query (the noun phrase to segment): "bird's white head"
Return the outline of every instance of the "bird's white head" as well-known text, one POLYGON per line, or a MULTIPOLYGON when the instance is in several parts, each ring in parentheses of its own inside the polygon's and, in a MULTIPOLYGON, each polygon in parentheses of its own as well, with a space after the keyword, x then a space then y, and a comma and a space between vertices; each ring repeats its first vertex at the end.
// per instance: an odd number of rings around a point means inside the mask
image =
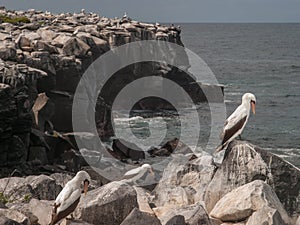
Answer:
POLYGON ((85 194, 86 195, 88 189, 88 185, 91 183, 91 179, 89 175, 86 171, 80 171, 76 174, 75 178, 79 183, 80 185, 82 181, 83 183, 83 187, 84 185, 83 191, 85 194))
POLYGON ((249 104, 251 106, 253 114, 255 114, 256 98, 254 94, 250 93, 245 93, 242 98, 242 104, 248 105, 249 104))
POLYGON ((148 164, 144 164, 143 163, 142 168, 151 169, 152 167, 148 164))
POLYGON ((154 175, 154 172, 152 166, 148 164, 143 164, 142 167, 143 168, 147 170, 153 175, 154 175))

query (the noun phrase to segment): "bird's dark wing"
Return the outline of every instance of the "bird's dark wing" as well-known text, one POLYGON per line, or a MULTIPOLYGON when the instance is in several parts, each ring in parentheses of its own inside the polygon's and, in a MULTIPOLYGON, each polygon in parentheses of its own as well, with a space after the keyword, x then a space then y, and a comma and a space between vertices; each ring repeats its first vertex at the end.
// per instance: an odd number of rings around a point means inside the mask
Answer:
POLYGON ((225 143, 235 134, 242 128, 246 121, 247 117, 248 116, 246 116, 242 117, 238 122, 237 120, 237 123, 230 128, 225 130, 224 129, 224 134, 222 142, 222 146, 225 143))
POLYGON ((76 208, 80 200, 80 196, 77 200, 72 203, 69 207, 62 211, 57 213, 56 212, 58 206, 54 206, 55 208, 53 209, 52 220, 49 225, 53 225, 60 221, 61 220, 66 217, 73 212, 76 208))

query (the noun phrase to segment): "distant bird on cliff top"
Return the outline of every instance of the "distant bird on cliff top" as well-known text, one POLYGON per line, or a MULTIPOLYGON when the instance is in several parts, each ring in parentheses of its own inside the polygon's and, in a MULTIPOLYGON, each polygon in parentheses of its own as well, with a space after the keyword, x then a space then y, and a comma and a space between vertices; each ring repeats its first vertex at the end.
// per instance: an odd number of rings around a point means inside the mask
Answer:
POLYGON ((123 180, 126 180, 130 182, 136 183, 138 181, 142 181, 147 179, 148 174, 150 174, 153 178, 154 180, 154 173, 153 169, 152 169, 151 165, 147 164, 145 164, 140 167, 130 170, 125 173, 123 177, 123 180))
POLYGON ((67 183, 63 189, 59 194, 56 199, 53 208, 52 215, 52 219, 49 225, 53 225, 57 223, 61 220, 66 217, 74 211, 78 204, 80 200, 81 194, 82 192, 86 194, 88 189, 88 186, 91 180, 91 179, 88 173, 84 171, 79 171, 74 178, 67 183), (81 188, 81 184, 83 184, 83 191, 81 188))
POLYGON ((218 152, 222 150, 233 140, 242 133, 243 130, 248 120, 250 113, 250 108, 252 108, 253 115, 255 112, 256 97, 251 93, 245 93, 242 98, 242 102, 240 106, 238 106, 236 110, 228 117, 224 124, 224 127, 220 137, 222 141, 221 145, 218 146, 215 152, 218 152))

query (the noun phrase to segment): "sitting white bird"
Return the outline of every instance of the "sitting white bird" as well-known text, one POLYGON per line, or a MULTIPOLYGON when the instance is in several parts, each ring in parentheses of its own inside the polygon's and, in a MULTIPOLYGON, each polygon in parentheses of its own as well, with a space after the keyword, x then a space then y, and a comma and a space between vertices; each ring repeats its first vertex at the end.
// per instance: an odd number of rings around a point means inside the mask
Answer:
POLYGON ((49 225, 53 225, 57 223, 70 214, 74 211, 80 201, 81 193, 87 193, 89 183, 90 183, 91 179, 88 173, 84 171, 79 171, 74 178, 67 183, 61 192, 60 192, 55 201, 52 213, 52 219, 49 225), (82 183, 83 185, 83 191, 81 188, 82 183))
POLYGON ((128 171, 124 174, 123 179, 124 180, 128 182, 136 183, 138 182, 142 182, 146 180, 149 173, 151 175, 154 180, 155 176, 155 175, 153 170, 150 164, 144 164, 140 167, 138 167, 128 171))
POLYGON ((222 150, 232 141, 238 136, 241 134, 248 120, 250 113, 250 108, 252 108, 252 111, 254 115, 255 113, 256 97, 251 93, 245 93, 242 98, 242 102, 240 106, 238 106, 236 110, 231 114, 225 122, 220 138, 222 142, 217 148, 215 152, 218 152, 222 150))

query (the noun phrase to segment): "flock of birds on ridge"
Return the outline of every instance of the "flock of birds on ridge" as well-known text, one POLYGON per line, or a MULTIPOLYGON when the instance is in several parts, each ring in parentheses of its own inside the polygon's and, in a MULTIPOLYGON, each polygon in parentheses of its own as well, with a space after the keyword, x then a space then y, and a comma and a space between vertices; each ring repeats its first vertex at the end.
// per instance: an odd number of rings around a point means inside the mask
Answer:
MULTIPOLYGON (((74 178, 67 183, 63 189, 59 194, 56 199, 54 203, 50 225, 56 224, 73 212, 79 203, 80 199, 82 193, 86 194, 88 190, 88 186, 91 181, 91 179, 88 173, 84 171, 79 171, 74 178)), ((220 136, 221 140, 221 144, 217 147, 216 152, 218 152, 226 148, 230 142, 234 140, 236 137, 240 136, 248 120, 250 113, 251 108, 254 115, 255 112, 256 97, 250 93, 245 93, 242 98, 242 102, 232 114, 226 119, 222 132, 220 136)), ((131 170, 125 173, 123 177, 124 180, 131 180, 133 179, 138 180, 146 173, 154 174, 152 167, 148 164, 145 164, 140 167, 131 170)))

